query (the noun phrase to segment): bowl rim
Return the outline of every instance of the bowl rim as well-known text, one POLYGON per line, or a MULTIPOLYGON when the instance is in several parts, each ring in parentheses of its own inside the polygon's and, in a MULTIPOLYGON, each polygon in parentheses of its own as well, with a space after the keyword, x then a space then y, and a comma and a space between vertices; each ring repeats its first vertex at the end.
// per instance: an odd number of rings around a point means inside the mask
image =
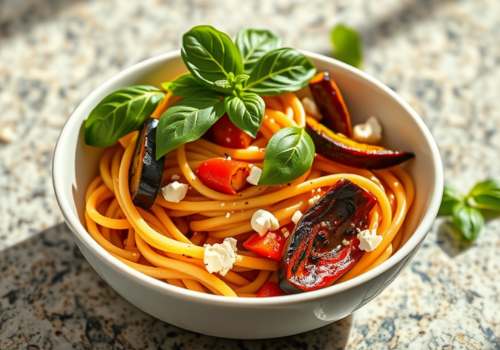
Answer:
POLYGON ((129 75, 140 71, 148 66, 164 61, 180 57, 180 50, 175 50, 154 56, 128 67, 109 78, 85 97, 73 111, 63 127, 55 146, 52 163, 52 179, 56 199, 66 222, 78 240, 97 255, 99 261, 143 287, 155 289, 166 296, 170 296, 194 302, 237 307, 261 307, 293 304, 301 302, 308 302, 327 297, 331 297, 338 293, 357 287, 373 279, 393 267, 409 255, 424 239, 437 215, 443 190, 443 171, 441 159, 436 143, 429 130, 415 110, 397 94, 381 82, 360 70, 337 60, 317 53, 301 50, 307 57, 345 71, 358 78, 369 82, 389 97, 395 100, 411 117, 429 145, 433 168, 434 182, 434 190, 426 210, 421 221, 405 244, 393 255, 380 265, 350 280, 321 289, 309 292, 269 298, 261 298, 253 297, 247 298, 229 297, 207 294, 180 288, 169 284, 144 274, 130 267, 113 256, 95 241, 82 224, 77 214, 72 211, 69 198, 64 195, 61 178, 64 165, 64 156, 68 148, 64 146, 69 130, 82 127, 77 117, 85 109, 92 107, 94 100, 117 81, 129 75))

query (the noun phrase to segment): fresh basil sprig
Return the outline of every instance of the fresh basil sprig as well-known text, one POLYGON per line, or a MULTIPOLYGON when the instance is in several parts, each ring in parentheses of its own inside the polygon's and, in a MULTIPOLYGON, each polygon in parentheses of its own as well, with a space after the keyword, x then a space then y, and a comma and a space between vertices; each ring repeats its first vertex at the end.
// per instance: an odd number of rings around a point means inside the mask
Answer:
POLYGON ((496 179, 490 179, 477 183, 465 196, 461 194, 455 189, 449 186, 445 186, 439 214, 441 216, 447 216, 451 218, 451 222, 455 228, 459 231, 465 240, 472 241, 476 239, 484 226, 484 212, 489 210, 500 214, 500 180, 496 179))
POLYGON ((304 174, 312 165, 315 153, 315 147, 313 141, 304 128, 300 128, 295 126, 282 129, 273 135, 269 141, 266 150, 262 175, 258 184, 267 185, 272 185, 285 183, 291 181, 304 174))
POLYGON ((218 98, 225 103, 221 106, 217 103, 217 113, 227 114, 232 123, 252 137, 256 137, 262 122, 265 110, 265 103, 261 96, 272 95, 294 91, 306 86, 315 73, 315 68, 305 56, 296 50, 288 48, 279 48, 280 42, 277 36, 267 30, 247 29, 238 33, 235 43, 225 34, 210 26, 202 25, 193 28, 184 34, 181 53, 184 62, 190 73, 182 76, 173 81, 162 84, 163 88, 171 91, 174 95, 184 97, 180 103, 184 108, 170 108, 161 118, 156 136, 157 144, 157 158, 161 157, 174 146, 199 139, 207 129, 218 120, 209 113, 194 113, 200 109, 199 99, 218 98), (185 113, 196 114, 198 118, 206 120, 196 122, 204 128, 182 128, 174 133, 168 125, 185 119, 185 113), (168 134, 170 140, 160 140, 168 134), (169 132, 162 132, 162 128, 169 128, 169 132))
POLYGON ((135 85, 117 90, 108 95, 95 106, 87 118, 84 123, 85 142, 89 145, 99 147, 107 147, 112 145, 118 141, 118 139, 134 130, 140 129, 145 120, 151 115, 159 101, 163 98, 164 94, 161 90, 153 86, 143 85, 135 85))

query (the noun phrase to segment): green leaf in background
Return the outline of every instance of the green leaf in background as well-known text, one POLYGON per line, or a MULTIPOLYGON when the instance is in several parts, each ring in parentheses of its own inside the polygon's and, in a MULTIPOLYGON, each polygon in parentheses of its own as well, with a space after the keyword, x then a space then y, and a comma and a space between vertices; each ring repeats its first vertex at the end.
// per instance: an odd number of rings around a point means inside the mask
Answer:
POLYGON ((99 102, 90 113, 84 123, 85 141, 88 145, 100 147, 107 147, 112 145, 118 141, 118 139, 134 130, 141 128, 144 122, 151 114, 159 102, 164 97, 164 93, 159 89, 153 86, 143 85, 134 85, 114 91, 99 102))
POLYGON ((169 82, 162 83, 162 87, 163 89, 171 91, 173 95, 178 96, 186 97, 193 96, 202 96, 215 95, 216 93, 212 91, 202 84, 189 73, 182 75, 173 81, 169 82))
POLYGON ((448 216, 452 215, 454 206, 463 201, 463 197, 453 188, 450 186, 445 185, 442 200, 438 215, 443 216, 448 216))
POLYGON ((183 35, 181 55, 186 66, 196 79, 202 83, 215 90, 224 93, 228 93, 232 89, 225 87, 226 85, 220 83, 225 81, 230 83, 232 78, 236 75, 243 73, 243 64, 240 52, 236 46, 228 35, 210 26, 204 25, 194 27, 183 35))
POLYGON ((308 59, 302 54, 296 50, 289 48, 281 48, 269 52, 260 58, 251 72, 245 90, 251 91, 260 95, 276 95, 285 92, 297 91, 307 85, 310 79, 314 76, 316 69, 308 59))
POLYGON ((269 30, 259 29, 243 29, 237 34, 235 42, 242 55, 245 71, 249 72, 258 60, 261 57, 269 51, 279 48, 282 40, 269 30))
POLYGON ((452 222, 455 227, 460 231, 464 239, 471 241, 475 240, 484 226, 484 220, 483 216, 479 210, 475 208, 470 207, 463 203, 461 203, 454 206, 452 216, 452 222))
POLYGON ((273 135, 266 148, 263 171, 259 184, 266 185, 270 185, 283 184, 293 180, 302 175, 311 167, 314 159, 315 149, 314 144, 311 138, 303 128, 297 127, 289 127, 282 129, 273 135))
POLYGON ((265 104, 262 98, 257 94, 249 92, 242 92, 235 96, 227 96, 224 101, 225 103, 225 108, 229 118, 237 127, 255 138, 259 130, 264 114, 265 104))
POLYGON ((358 67, 362 66, 363 56, 362 39, 359 33, 354 29, 343 24, 339 24, 331 29, 330 36, 332 47, 332 55, 337 59, 353 66, 358 67))
POLYGON ((178 104, 170 108, 161 116, 156 135, 156 158, 158 159, 170 151, 185 143, 194 141, 200 138, 224 113, 224 103, 218 97, 202 97, 200 98, 185 98, 178 104))
POLYGON ((496 179, 489 179, 478 183, 473 187, 469 193, 467 203, 472 206, 476 208, 496 211, 500 211, 500 180, 496 179))

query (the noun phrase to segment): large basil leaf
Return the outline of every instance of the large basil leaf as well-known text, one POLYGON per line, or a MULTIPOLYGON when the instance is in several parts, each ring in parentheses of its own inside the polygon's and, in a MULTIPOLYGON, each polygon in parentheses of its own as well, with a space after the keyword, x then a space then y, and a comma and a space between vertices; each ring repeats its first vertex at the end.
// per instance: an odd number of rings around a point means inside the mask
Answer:
POLYGON ((211 26, 203 25, 196 26, 183 35, 181 54, 185 64, 196 79, 215 90, 226 93, 231 91, 231 80, 237 75, 243 72, 243 65, 241 56, 239 50, 228 35, 219 31, 211 26))
POLYGON ((156 135, 156 157, 158 159, 170 151, 185 143, 194 141, 200 138, 224 113, 224 103, 218 97, 203 97, 199 98, 188 98, 184 99, 178 104, 170 108, 161 116, 156 135))
POLYGON ((262 175, 259 184, 271 185, 286 183, 293 180, 302 175, 311 167, 314 159, 315 151, 314 143, 311 138, 303 128, 295 127, 288 127, 281 130, 274 134, 267 145, 264 162, 262 175))
POLYGON ((484 225, 484 219, 481 213, 478 209, 470 207, 464 203, 460 203, 454 206, 452 216, 452 222, 457 229, 461 232, 463 237, 467 240, 471 241, 476 239, 482 229, 484 225))
POLYGON ((286 92, 296 91, 307 85, 309 81, 315 74, 315 68, 309 60, 301 53, 291 48, 281 48, 269 52, 260 58, 254 67, 247 82, 245 89, 262 95, 274 95, 286 92))
POLYGON ((268 52, 278 48, 281 44, 281 40, 273 33, 267 30, 259 29, 243 29, 237 34, 235 42, 242 55, 245 71, 249 72, 258 60, 261 57, 268 52))
POLYGON ((132 131, 140 128, 144 122, 151 114, 164 95, 162 91, 153 86, 143 85, 134 85, 115 91, 104 98, 90 113, 84 124, 85 137, 85 141, 88 145, 100 147, 106 147, 112 145, 118 141, 118 139, 132 131))
POLYGON ((243 92, 236 96, 228 96, 224 99, 226 112, 233 123, 239 128, 247 133, 252 137, 256 137, 263 119, 265 104, 262 98, 258 95, 254 93, 247 93, 243 92))
POLYGON ((443 216, 447 216, 452 215, 454 206, 463 201, 463 197, 458 193, 456 189, 455 189, 450 186, 445 186, 444 189, 441 203, 438 215, 443 216))
POLYGON ((496 179, 487 179, 489 180, 482 181, 478 183, 473 187, 468 196, 468 203, 472 206, 481 209, 491 210, 496 211, 500 211, 500 180, 496 179))

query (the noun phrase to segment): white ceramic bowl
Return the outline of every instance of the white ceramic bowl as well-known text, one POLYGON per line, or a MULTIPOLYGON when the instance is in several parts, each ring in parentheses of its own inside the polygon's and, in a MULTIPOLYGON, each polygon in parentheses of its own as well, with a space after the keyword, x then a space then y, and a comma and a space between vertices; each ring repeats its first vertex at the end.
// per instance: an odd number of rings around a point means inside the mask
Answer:
POLYGON ((85 189, 98 170, 98 161, 101 151, 84 145, 81 129, 82 123, 92 108, 107 94, 116 89, 127 85, 139 83, 158 84, 163 81, 174 78, 185 70, 178 51, 164 54, 139 63, 123 71, 95 89, 74 111, 63 128, 55 149, 53 164, 53 181, 56 195, 60 208, 80 250, 94 269, 118 293, 140 309, 170 324, 193 331, 209 335, 232 338, 266 338, 290 335, 321 327, 345 317, 368 302, 389 285, 414 255, 436 216, 442 194, 443 180, 441 160, 435 143, 429 131, 414 110, 392 91, 381 83, 362 72, 338 61, 321 55, 305 52, 319 70, 329 70, 342 90, 355 122, 364 120, 371 115, 377 116, 383 125, 385 143, 394 148, 413 151, 417 158, 409 162, 408 169, 415 181, 416 197, 405 228, 413 233, 402 248, 386 261, 374 269, 349 281, 313 292, 272 298, 229 298, 199 293, 175 287, 145 275, 127 266, 109 254, 88 234, 82 223, 85 189))

